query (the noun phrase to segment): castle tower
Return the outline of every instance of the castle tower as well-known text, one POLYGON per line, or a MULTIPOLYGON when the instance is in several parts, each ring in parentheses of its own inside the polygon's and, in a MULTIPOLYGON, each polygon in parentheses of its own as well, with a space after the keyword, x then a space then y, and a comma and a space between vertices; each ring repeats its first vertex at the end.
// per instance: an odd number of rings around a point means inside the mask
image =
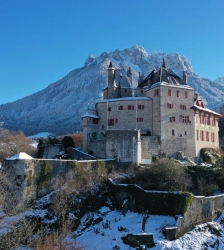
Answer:
POLYGON ((127 76, 132 86, 132 71, 130 66, 127 72, 127 76))
POLYGON ((112 63, 111 61, 108 68, 108 88, 113 87, 114 83, 115 73, 115 68, 112 63))

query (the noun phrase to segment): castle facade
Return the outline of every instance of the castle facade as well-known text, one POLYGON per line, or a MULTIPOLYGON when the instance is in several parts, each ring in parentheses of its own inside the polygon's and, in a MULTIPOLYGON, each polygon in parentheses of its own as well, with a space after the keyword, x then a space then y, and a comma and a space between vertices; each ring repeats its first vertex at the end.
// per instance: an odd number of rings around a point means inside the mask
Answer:
POLYGON ((150 163, 152 155, 159 155, 169 156, 178 151, 182 151, 185 155, 193 157, 199 156, 201 148, 219 148, 218 133, 218 119, 221 115, 207 108, 199 96, 187 82, 187 76, 184 71, 182 79, 171 70, 167 68, 163 60, 162 66, 158 69, 153 70, 144 80, 139 72, 139 85, 134 89, 132 85, 132 73, 130 67, 126 75, 124 75, 110 63, 108 70, 108 85, 103 91, 103 100, 97 103, 94 110, 88 109, 86 113, 82 116, 83 136, 83 149, 97 157, 102 158, 114 158, 122 162, 142 164, 150 163))

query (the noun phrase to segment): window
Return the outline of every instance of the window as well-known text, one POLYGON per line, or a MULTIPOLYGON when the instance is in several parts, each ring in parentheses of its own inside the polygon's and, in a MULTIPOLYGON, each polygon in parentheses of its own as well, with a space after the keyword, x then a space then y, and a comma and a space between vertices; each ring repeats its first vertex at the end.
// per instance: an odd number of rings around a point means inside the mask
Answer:
POLYGON ((189 116, 184 116, 180 115, 179 120, 181 122, 186 123, 190 123, 189 116))
POLYGON ((143 94, 143 90, 141 90, 141 94, 143 94))
POLYGON ((172 94, 172 93, 171 89, 168 89, 168 96, 171 96, 172 94))
POLYGON ((138 110, 144 109, 144 105, 138 105, 138 110))
POLYGON ((125 89, 125 92, 127 92, 127 89, 125 89))
POLYGON ((180 109, 185 110, 186 110, 186 105, 180 105, 180 109))
POLYGON ((115 123, 118 123, 118 119, 115 119, 115 123))
POLYGON ((111 111, 111 107, 108 107, 108 111, 111 111))
POLYGON ((208 115, 207 120, 207 125, 210 125, 210 117, 208 115))
POLYGON ((206 141, 209 142, 209 132, 207 130, 206 135, 206 141))
POLYGON ((202 116, 201 118, 201 122, 202 124, 206 124, 206 117, 202 116))
POLYGON ((173 104, 167 103, 167 108, 171 109, 175 106, 173 104))
POLYGON ((118 106, 118 110, 123 110, 123 106, 118 106))
POLYGON ((186 90, 185 94, 185 98, 188 98, 188 92, 186 90))
POLYGON ((197 140, 199 140, 199 131, 197 129, 196 134, 197 134, 196 137, 197 135, 197 140))
POLYGON ((215 136, 213 132, 211 134, 211 141, 214 142, 215 142, 215 136))
POLYGON ((180 92, 178 90, 176 93, 177 97, 181 96, 180 95, 180 92))
POLYGON ((154 96, 158 96, 159 94, 159 89, 155 89, 154 92, 154 96))
POLYGON ((143 118, 137 118, 137 122, 143 122, 143 118))
POLYGON ((171 122, 175 122, 175 116, 171 117, 169 117, 169 121, 171 122))
POLYGON ((175 134, 175 130, 173 128, 172 130, 172 136, 176 135, 175 134))
POLYGON ((114 126, 114 119, 108 119, 108 126, 114 126))
POLYGON ((185 136, 187 136, 187 131, 185 131, 185 136))
POLYGON ((201 141, 204 141, 204 131, 201 131, 201 141))
POLYGON ((134 105, 128 105, 128 110, 134 110, 134 105))
POLYGON ((94 124, 98 124, 98 118, 93 118, 92 124, 93 123, 94 124))

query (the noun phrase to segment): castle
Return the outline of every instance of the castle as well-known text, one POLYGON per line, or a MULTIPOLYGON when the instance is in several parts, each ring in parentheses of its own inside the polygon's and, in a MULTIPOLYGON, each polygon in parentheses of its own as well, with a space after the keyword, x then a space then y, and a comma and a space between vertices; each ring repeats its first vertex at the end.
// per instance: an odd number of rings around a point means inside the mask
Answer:
POLYGON ((83 135, 83 149, 97 157, 102 158, 115 158, 118 162, 144 164, 150 163, 153 155, 159 155, 169 156, 178 151, 182 151, 185 155, 193 157, 199 156, 201 148, 219 148, 218 133, 218 120, 220 114, 206 108, 203 102, 193 88, 188 85, 186 73, 184 71, 182 79, 171 70, 167 68, 164 59, 162 65, 159 69, 154 69, 144 80, 141 73, 139 73, 139 80, 137 88, 133 88, 132 83, 132 75, 131 68, 127 71, 127 75, 123 75, 121 70, 115 68, 111 61, 108 70, 108 85, 103 91, 103 100, 95 104, 95 109, 88 109, 82 117, 83 135))

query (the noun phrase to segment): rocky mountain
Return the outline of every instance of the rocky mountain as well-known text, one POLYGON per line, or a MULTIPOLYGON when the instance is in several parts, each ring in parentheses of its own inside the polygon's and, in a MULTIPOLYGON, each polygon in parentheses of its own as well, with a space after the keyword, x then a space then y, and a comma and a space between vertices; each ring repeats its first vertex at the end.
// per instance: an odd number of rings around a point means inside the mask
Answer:
POLYGON ((102 89, 106 87, 107 81, 107 70, 110 60, 126 74, 128 67, 132 67, 133 79, 133 86, 137 85, 139 70, 147 77, 151 70, 160 66, 164 57, 167 67, 171 69, 181 77, 184 69, 188 76, 188 82, 202 97, 206 102, 208 107, 215 109, 223 105, 224 85, 218 82, 209 80, 196 75, 189 60, 184 56, 177 53, 154 52, 150 54, 142 47, 137 45, 121 50, 117 49, 109 53, 104 52, 98 57, 88 56, 83 67, 74 70, 60 80, 51 84, 41 91, 14 102, 0 105, 0 125, 11 130, 23 130, 28 136, 43 131, 48 131, 57 134, 62 134, 71 133, 81 129, 80 118, 84 113, 88 106, 93 107, 96 102, 102 99, 102 89))
POLYGON ((221 84, 224 84, 224 77, 219 77, 214 81, 221 84))

